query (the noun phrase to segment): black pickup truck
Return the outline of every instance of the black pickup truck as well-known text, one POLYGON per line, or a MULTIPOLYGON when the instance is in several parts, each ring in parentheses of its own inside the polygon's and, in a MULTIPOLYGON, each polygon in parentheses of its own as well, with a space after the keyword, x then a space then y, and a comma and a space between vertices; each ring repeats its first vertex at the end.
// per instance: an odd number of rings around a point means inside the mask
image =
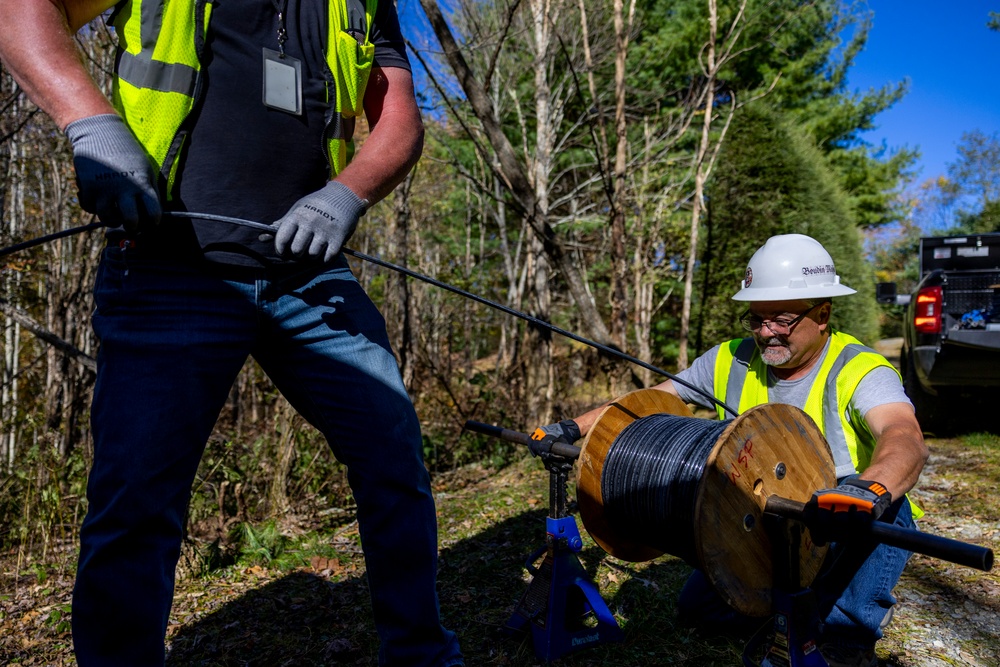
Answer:
MULTIPOLYGON (((970 403, 988 406, 1000 397, 1000 233, 946 237, 928 237, 920 239, 920 280, 913 294, 898 295, 895 283, 880 283, 876 289, 879 302, 906 305, 900 363, 907 393, 915 405, 922 427, 930 431, 949 430, 970 403)), ((994 415, 990 422, 1000 432, 1000 417, 994 415)))

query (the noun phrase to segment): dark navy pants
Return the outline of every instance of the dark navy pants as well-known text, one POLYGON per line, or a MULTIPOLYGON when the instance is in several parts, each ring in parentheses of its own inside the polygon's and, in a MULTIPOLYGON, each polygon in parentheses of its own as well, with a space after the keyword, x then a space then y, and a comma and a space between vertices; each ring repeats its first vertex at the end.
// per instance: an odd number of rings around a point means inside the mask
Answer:
POLYGON ((72 613, 74 645, 80 667, 163 665, 165 635, 191 487, 206 442, 240 369, 251 354, 290 403, 326 437, 336 457, 345 465, 354 497, 380 645, 380 665, 442 667, 462 664, 456 637, 440 625, 436 581, 437 545, 435 507, 422 457, 419 425, 387 339, 384 320, 341 258, 332 265, 281 277, 223 274, 218 270, 151 257, 110 245, 105 251, 96 282, 93 324, 100 341, 92 418, 94 461, 88 484, 88 512, 82 527, 81 548, 72 613))

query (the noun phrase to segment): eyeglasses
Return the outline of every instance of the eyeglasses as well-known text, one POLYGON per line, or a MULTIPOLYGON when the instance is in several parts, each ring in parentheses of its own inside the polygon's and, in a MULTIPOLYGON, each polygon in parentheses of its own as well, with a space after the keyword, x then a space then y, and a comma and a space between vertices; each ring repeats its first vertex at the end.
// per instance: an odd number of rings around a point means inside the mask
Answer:
POLYGON ((764 319, 757 315, 753 314, 748 310, 741 315, 739 319, 741 325, 746 331, 756 332, 766 325, 771 332, 778 335, 788 335, 793 327, 815 309, 824 304, 820 303, 813 306, 795 318, 790 320, 786 318, 778 318, 771 320, 764 319))

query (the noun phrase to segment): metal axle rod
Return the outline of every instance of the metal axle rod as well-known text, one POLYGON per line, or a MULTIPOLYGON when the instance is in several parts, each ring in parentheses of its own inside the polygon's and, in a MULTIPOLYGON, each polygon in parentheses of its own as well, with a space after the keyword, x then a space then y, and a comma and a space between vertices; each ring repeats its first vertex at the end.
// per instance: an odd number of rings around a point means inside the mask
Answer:
MULTIPOLYGON (((993 565, 994 555, 991 549, 960 541, 905 528, 891 524, 876 521, 871 523, 868 533, 872 538, 881 543, 930 556, 983 571, 990 571, 993 565)), ((766 500, 765 511, 771 513, 798 521, 810 528, 810 518, 806 512, 804 503, 777 496, 771 496, 766 500)))
MULTIPOLYGON (((465 424, 466 429, 486 435, 527 446, 534 451, 538 444, 529 434, 468 419, 465 424)), ((574 445, 557 442, 553 442, 547 452, 569 459, 574 460, 579 457, 581 448, 574 445)))

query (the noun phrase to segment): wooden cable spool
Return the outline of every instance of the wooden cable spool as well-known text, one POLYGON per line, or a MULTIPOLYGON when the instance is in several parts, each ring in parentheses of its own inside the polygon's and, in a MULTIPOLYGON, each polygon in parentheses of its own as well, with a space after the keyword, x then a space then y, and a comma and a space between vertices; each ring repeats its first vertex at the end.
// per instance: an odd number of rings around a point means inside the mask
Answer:
MULTIPOLYGON (((694 553, 691 565, 703 571, 716 590, 730 606, 747 615, 764 616, 770 613, 773 584, 771 541, 763 525, 762 516, 767 497, 775 495, 805 503, 815 490, 837 485, 831 449, 813 420, 799 408, 781 404, 767 404, 753 408, 731 421, 712 446, 694 497, 693 544, 672 550, 670 538, 622 528, 607 511, 602 483, 606 463, 623 429, 639 419, 663 413, 695 420, 690 410, 677 396, 653 389, 644 389, 624 395, 606 406, 584 440, 579 460, 577 483, 578 502, 584 527, 597 543, 613 557, 634 562, 650 560, 664 554, 694 553)), ((814 545, 806 531, 800 544, 800 573, 802 585, 810 585, 819 570, 827 548, 814 545)))

